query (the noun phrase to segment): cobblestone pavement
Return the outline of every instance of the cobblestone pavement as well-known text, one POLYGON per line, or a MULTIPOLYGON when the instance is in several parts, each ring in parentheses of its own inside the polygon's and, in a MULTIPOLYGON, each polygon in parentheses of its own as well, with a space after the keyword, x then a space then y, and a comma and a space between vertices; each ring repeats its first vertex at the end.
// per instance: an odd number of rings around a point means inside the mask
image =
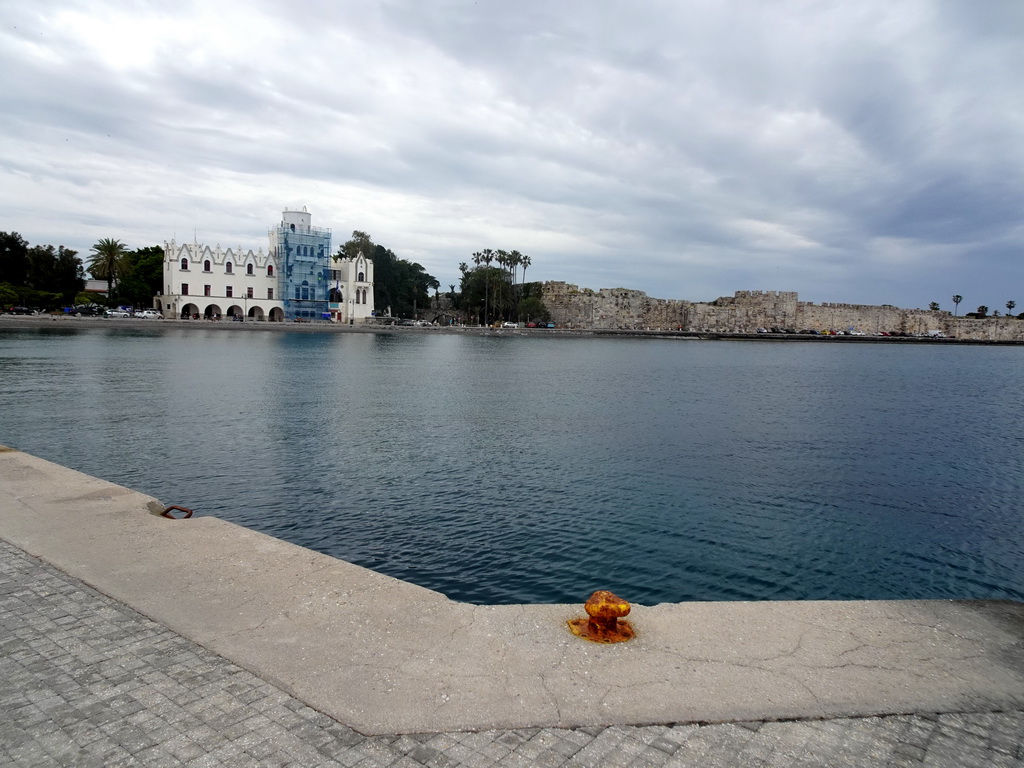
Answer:
POLYGON ((550 728, 367 737, 310 708, 270 684, 0 540, 0 764, 20 766, 276 766, 339 766, 366 768, 427 766, 431 768, 545 767, 752 766, 941 766, 950 768, 1024 766, 1024 712, 936 714, 814 721, 634 727, 550 728))

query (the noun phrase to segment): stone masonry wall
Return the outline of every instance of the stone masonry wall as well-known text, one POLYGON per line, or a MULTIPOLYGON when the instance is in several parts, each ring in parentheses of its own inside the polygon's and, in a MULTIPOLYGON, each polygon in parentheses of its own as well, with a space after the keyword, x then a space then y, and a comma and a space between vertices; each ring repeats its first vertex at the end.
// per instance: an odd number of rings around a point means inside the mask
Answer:
POLYGON ((542 288, 542 299, 553 319, 559 326, 568 328, 597 329, 679 329, 685 325, 688 302, 676 300, 655 299, 647 296, 644 292, 620 288, 595 291, 562 282, 545 282, 542 288))
POLYGON ((563 282, 545 282, 542 288, 542 298, 554 322, 562 327, 580 329, 681 330, 698 332, 753 333, 759 328, 780 328, 797 330, 854 330, 871 336, 881 332, 919 334, 934 332, 965 339, 1024 341, 1024 320, 1011 317, 978 319, 955 317, 948 312, 871 305, 800 302, 796 292, 766 291, 737 291, 732 297, 721 297, 708 304, 648 297, 644 292, 620 288, 595 291, 563 282))

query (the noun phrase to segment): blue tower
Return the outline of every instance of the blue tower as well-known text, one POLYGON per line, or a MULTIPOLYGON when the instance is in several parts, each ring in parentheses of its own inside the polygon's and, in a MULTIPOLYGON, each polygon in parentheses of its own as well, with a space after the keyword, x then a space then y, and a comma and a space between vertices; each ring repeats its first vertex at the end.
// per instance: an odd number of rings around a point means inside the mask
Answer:
POLYGON ((280 225, 270 231, 270 247, 276 258, 279 270, 279 286, 285 321, 311 321, 329 317, 329 283, 331 248, 331 229, 311 227, 311 215, 304 206, 302 211, 284 211, 280 225))

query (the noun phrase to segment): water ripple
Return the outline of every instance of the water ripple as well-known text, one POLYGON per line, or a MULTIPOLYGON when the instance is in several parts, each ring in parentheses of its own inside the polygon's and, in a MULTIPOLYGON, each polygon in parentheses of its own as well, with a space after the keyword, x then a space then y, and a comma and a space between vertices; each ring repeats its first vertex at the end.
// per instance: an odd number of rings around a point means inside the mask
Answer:
POLYGON ((64 464, 417 583, 469 602, 579 602, 595 588, 610 588, 639 603, 709 600, 1024 597, 1024 547, 1020 539, 1024 368, 1018 349, 696 343, 304 334, 130 333, 109 329, 70 333, 0 331, 0 441, 64 464), (999 387, 979 384, 979 370, 999 387))

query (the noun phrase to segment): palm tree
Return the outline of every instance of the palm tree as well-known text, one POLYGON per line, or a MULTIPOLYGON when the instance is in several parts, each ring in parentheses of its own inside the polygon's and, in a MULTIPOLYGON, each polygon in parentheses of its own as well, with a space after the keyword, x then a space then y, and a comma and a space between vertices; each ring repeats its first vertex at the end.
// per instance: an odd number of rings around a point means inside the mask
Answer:
POLYGON ((1015 301, 1009 300, 1011 301, 1007 301, 1005 305, 1007 309, 1007 315, 1011 315, 1016 305, 1015 301))
POLYGON ((518 268, 521 264, 521 255, 517 250, 513 250, 507 253, 510 274, 513 286, 515 285, 518 268))
POLYGON ((929 310, 932 311, 938 311, 940 310, 940 306, 938 302, 931 302, 929 305, 929 310))
POLYGON ((485 326, 489 325, 489 286, 490 282, 489 275, 489 268, 491 263, 495 257, 495 252, 491 249, 483 249, 480 253, 480 259, 488 269, 484 272, 485 288, 484 323, 485 326))
POLYGON ((521 264, 523 272, 523 277, 522 279, 524 285, 525 283, 525 275, 526 269, 532 264, 531 258, 527 255, 521 255, 521 264))
POLYGON ((517 316, 517 321, 521 319, 519 315, 518 307, 522 300, 522 287, 520 286, 518 291, 515 290, 516 276, 518 269, 522 264, 523 255, 517 250, 511 250, 508 255, 514 296, 513 300, 515 304, 517 316))
POLYGON ((984 305, 980 305, 977 309, 977 313, 982 317, 987 316, 989 310, 988 306, 984 305))
POLYGON ((959 303, 964 299, 961 295, 955 295, 951 298, 955 306, 955 310, 954 315, 956 316, 959 303))
POLYGON ((126 253, 125 246, 118 240, 105 237, 92 246, 91 250, 94 254, 88 265, 88 269, 95 279, 107 280, 107 297, 111 296, 113 283, 117 280, 123 267, 124 257, 126 253))

